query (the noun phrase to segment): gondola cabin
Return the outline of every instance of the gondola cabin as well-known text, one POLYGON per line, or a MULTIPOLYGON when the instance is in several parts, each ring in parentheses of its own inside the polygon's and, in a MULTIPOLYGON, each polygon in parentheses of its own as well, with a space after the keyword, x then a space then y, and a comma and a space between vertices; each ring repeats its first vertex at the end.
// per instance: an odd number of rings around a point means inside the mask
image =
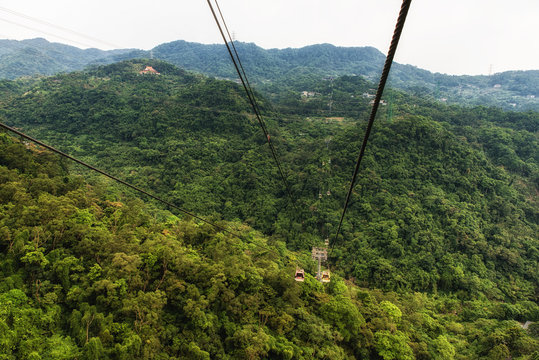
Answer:
POLYGON ((305 280, 304 269, 301 269, 297 268, 295 274, 295 280, 298 281, 303 282, 305 280))
POLYGON ((324 270, 322 273, 321 278, 321 282, 326 283, 330 282, 330 271, 328 270, 324 270))

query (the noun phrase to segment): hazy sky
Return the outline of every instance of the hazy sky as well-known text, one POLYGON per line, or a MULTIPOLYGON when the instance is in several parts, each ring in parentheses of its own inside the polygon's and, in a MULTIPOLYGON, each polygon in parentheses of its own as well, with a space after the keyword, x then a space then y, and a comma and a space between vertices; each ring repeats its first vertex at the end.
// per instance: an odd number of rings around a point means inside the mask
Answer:
MULTIPOLYGON (((510 70, 539 69, 539 0, 413 0, 396 57, 397 62, 416 66, 433 71, 451 74, 485 74, 510 70)), ((149 49, 159 44, 180 39, 204 43, 222 43, 218 31, 205 0, 155 0, 151 1, 133 0, 128 1, 100 0, 0 0, 0 38, 17 40, 39 37, 84 48, 91 46, 103 49, 122 47, 149 49), (97 40, 80 37, 77 33, 83 34, 97 40), (57 27, 74 30, 70 32, 57 27)), ((319 43, 330 43, 340 46, 373 46, 386 54, 402 0, 221 0, 220 5, 230 29, 237 40, 254 43, 265 48, 299 47, 319 43)))

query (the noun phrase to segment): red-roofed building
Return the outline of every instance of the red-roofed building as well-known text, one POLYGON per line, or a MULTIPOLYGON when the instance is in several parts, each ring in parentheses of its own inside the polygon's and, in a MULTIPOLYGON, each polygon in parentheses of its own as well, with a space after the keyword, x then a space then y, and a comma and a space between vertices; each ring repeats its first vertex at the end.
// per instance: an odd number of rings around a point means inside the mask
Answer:
POLYGON ((156 71, 153 67, 149 66, 147 66, 144 70, 140 71, 140 74, 160 74, 160 73, 156 71))

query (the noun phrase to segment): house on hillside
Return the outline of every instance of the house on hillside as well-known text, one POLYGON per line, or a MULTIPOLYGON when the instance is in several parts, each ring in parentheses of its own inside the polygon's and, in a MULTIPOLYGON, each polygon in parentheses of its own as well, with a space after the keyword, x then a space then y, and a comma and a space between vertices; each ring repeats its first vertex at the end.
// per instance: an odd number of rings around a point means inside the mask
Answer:
POLYGON ((143 70, 138 73, 141 74, 156 74, 156 75, 160 74, 159 72, 154 69, 154 68, 150 66, 145 66, 147 67, 143 70))
POLYGON ((317 95, 317 93, 310 91, 302 91, 301 94, 302 97, 315 97, 313 96, 317 95))

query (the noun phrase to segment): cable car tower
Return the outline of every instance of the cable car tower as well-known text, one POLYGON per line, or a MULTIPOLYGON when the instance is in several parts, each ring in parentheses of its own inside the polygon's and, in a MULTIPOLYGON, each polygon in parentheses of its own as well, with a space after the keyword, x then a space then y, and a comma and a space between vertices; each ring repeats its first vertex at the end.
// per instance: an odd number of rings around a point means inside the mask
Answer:
POLYGON ((327 250, 328 249, 324 248, 313 247, 312 250, 312 259, 318 262, 318 269, 316 277, 319 281, 323 281, 322 278, 321 266, 321 262, 327 260, 327 250))
POLYGON ((330 274, 329 270, 321 270, 321 265, 322 261, 327 261, 328 251, 329 239, 325 239, 325 246, 321 248, 322 247, 312 247, 312 259, 318 262, 318 268, 316 277, 320 282, 325 283, 330 282, 330 274))
MULTIPOLYGON (((318 262, 318 266, 316 279, 322 283, 326 283, 330 282, 331 275, 329 270, 322 270, 322 262, 327 260, 328 256, 329 239, 325 239, 325 247, 312 247, 312 259, 318 262)), ((304 269, 297 267, 294 278, 299 282, 303 282, 305 278, 305 274, 304 269)))

